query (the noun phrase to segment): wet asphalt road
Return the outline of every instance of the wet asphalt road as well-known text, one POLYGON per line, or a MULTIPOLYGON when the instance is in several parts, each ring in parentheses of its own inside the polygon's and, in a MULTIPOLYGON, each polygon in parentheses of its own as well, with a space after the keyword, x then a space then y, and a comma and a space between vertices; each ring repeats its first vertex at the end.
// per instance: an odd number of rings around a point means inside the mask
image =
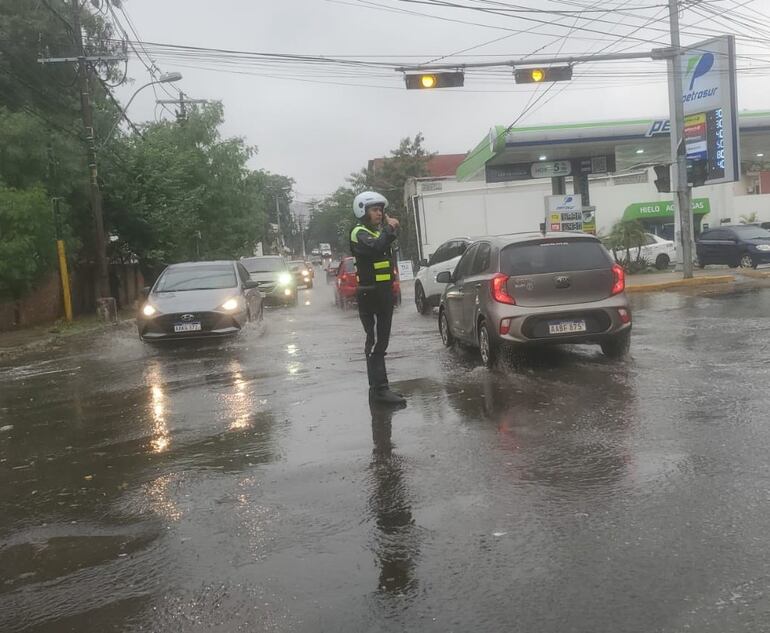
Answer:
POLYGON ((354 312, 340 313, 331 304, 331 291, 321 283, 294 309, 270 310, 264 327, 252 329, 233 342, 157 349, 142 345, 129 325, 93 338, 75 338, 0 366, 0 632, 200 631, 677 632, 770 631, 770 474, 768 290, 714 294, 660 294, 637 297, 631 361, 613 365, 592 348, 553 350, 526 359, 516 367, 487 373, 470 351, 442 349, 432 317, 418 317, 408 299, 397 315, 389 362, 392 381, 410 399, 408 408, 389 415, 368 407, 361 329, 354 312))

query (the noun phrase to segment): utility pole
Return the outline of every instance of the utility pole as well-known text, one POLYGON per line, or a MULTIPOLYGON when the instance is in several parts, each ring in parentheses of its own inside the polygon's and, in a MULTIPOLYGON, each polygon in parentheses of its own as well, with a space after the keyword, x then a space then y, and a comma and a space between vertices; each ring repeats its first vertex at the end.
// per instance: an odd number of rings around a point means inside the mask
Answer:
POLYGON ((201 99, 190 99, 186 97, 185 93, 181 92, 179 99, 173 99, 157 100, 156 103, 160 105, 174 105, 179 107, 179 112, 177 116, 179 123, 187 120, 187 105, 207 104, 209 100, 201 99))
POLYGON ((70 0, 72 11, 72 26, 76 41, 76 57, 42 58, 37 61, 42 64, 63 63, 77 63, 77 79, 81 105, 81 113, 86 137, 91 209, 94 217, 97 309, 99 313, 105 320, 117 321, 115 298, 110 297, 108 260, 107 260, 101 191, 99 187, 96 154, 96 143, 89 80, 90 62, 123 61, 127 59, 125 55, 87 57, 82 35, 81 14, 82 6, 80 0, 70 0))
POLYGON ((674 194, 675 226, 675 241, 678 262, 677 267, 681 264, 684 278, 693 278, 693 248, 694 238, 691 196, 692 192, 688 183, 686 149, 684 130, 683 80, 679 26, 679 13, 678 0, 669 0, 669 9, 672 55, 669 59, 669 89, 671 120, 671 130, 670 134, 672 159, 671 172, 671 183, 674 194))
POLYGON ((103 217, 102 197, 98 181, 98 171, 96 159, 96 147, 91 98, 89 87, 89 73, 82 36, 80 11, 81 7, 79 0, 72 0, 73 18, 73 28, 76 38, 77 51, 81 58, 78 64, 78 82, 80 93, 82 118, 86 136, 88 156, 89 177, 91 204, 95 227, 95 251, 97 267, 97 288, 98 298, 108 298, 110 294, 109 285, 109 278, 103 217))
POLYGON ((282 254, 282 245, 281 224, 280 213, 279 198, 277 193, 275 196, 276 207, 277 231, 277 239, 279 251, 279 254, 282 254))

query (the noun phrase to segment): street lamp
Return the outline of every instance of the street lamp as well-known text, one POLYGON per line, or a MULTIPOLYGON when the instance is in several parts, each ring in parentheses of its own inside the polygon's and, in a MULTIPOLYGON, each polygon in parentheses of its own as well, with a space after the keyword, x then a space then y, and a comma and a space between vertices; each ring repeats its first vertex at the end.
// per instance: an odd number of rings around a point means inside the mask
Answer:
MULTIPOLYGON (((177 82, 183 78, 181 73, 177 72, 172 72, 168 73, 163 73, 156 79, 143 85, 135 91, 127 103, 123 108, 124 115, 137 95, 147 87, 159 84, 177 82)), ((102 146, 108 141, 121 121, 122 117, 119 117, 108 133, 105 137, 102 146)))

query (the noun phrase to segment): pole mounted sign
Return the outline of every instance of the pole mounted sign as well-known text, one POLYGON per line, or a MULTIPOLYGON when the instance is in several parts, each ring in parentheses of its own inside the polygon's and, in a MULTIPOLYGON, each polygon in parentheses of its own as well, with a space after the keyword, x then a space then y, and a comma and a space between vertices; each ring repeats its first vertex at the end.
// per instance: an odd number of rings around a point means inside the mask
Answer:
POLYGON ((583 231, 583 216, 582 197, 578 194, 572 195, 557 195, 545 197, 545 224, 547 231, 553 232, 568 231, 583 231))
POLYGON ((735 48, 734 37, 729 35, 710 39, 684 49, 681 58, 682 101, 684 106, 686 155, 689 165, 702 168, 705 178, 704 184, 717 184, 740 180, 739 141, 737 121, 735 48))

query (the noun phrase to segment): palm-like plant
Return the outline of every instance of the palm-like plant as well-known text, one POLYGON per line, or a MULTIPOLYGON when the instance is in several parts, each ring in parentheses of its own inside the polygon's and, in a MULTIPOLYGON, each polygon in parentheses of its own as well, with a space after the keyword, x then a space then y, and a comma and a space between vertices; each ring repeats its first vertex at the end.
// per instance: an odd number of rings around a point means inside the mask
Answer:
POLYGON ((632 261, 639 262, 641 255, 641 248, 644 244, 646 239, 644 226, 638 220, 630 221, 625 221, 621 220, 614 225, 610 234, 607 240, 607 244, 612 251, 617 262, 627 268, 631 265, 632 261), (631 253, 632 249, 637 249, 636 256, 633 261, 631 253), (619 258, 618 254, 625 251, 625 258, 619 258))

